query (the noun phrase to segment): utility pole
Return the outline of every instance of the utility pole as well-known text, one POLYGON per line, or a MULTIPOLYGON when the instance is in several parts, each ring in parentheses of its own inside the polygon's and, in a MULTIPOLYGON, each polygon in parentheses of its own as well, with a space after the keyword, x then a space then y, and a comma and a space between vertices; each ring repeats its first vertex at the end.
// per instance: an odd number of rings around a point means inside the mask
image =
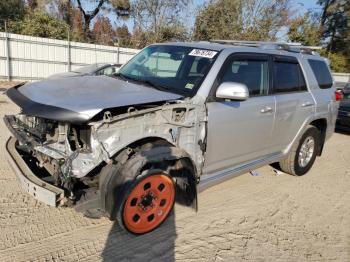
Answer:
POLYGON ((10 41, 8 32, 7 27, 7 22, 5 19, 4 23, 5 29, 5 44, 6 62, 7 80, 10 81, 11 81, 11 73, 10 56, 10 50, 9 41, 10 41))
POLYGON ((71 53, 70 36, 70 28, 68 24, 67 27, 67 54, 67 69, 69 73, 71 70, 71 53))

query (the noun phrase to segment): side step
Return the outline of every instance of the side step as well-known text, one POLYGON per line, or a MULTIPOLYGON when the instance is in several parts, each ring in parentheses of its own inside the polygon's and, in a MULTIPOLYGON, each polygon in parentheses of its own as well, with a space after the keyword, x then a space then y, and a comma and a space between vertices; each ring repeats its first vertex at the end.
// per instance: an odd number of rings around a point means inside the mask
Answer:
POLYGON ((11 136, 6 143, 6 149, 8 161, 10 165, 14 171, 21 184, 22 188, 28 193, 38 200, 48 205, 55 207, 63 205, 65 203, 64 190, 50 184, 42 180, 33 173, 26 163, 22 158, 16 149, 16 143, 18 143, 16 139, 11 136))

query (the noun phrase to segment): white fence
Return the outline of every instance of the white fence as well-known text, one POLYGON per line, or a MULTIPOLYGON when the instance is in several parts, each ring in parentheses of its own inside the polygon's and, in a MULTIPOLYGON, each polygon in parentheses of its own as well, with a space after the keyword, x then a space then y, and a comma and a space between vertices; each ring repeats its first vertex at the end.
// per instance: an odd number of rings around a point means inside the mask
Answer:
POLYGON ((350 82, 350 74, 348 73, 332 73, 333 76, 337 84, 337 87, 341 87, 345 86, 346 83, 350 82))
POLYGON ((95 63, 125 63, 140 50, 125 48, 82 43, 35 37, 0 32, 0 79, 15 80, 40 80, 52 74, 57 73, 71 71, 78 67, 95 63))

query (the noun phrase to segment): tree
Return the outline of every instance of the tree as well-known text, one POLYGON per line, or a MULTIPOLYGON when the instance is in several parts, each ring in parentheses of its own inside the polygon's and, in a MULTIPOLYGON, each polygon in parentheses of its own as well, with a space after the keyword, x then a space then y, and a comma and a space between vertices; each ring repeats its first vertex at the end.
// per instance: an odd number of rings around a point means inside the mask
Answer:
POLYGON ((142 47, 150 43, 167 41, 175 38, 183 40, 187 38, 187 31, 180 18, 184 19, 185 11, 190 4, 191 0, 180 0, 176 1, 170 0, 135 0, 131 2, 131 14, 134 20, 135 27, 134 32, 135 36, 132 41, 136 41, 135 47, 142 47))
POLYGON ((116 28, 115 31, 116 38, 118 42, 118 45, 124 47, 132 47, 131 36, 130 31, 129 33, 128 27, 124 24, 123 26, 119 27, 116 28))
POLYGON ((342 0, 319 0, 318 3, 322 7, 321 26, 322 30, 322 34, 323 39, 329 39, 327 47, 327 51, 331 52, 335 52, 342 51, 349 46, 350 42, 347 42, 347 34, 350 29, 349 22, 350 18, 349 14, 350 6, 350 2, 342 0))
POLYGON ((287 25, 290 15, 289 0, 230 0, 214 0, 207 5, 203 5, 196 18, 194 32, 194 38, 198 40, 223 39, 248 40, 275 40, 277 34, 283 26, 287 25))
POLYGON ((107 45, 113 45, 115 41, 115 33, 108 17, 103 17, 99 16, 96 21, 93 28, 93 32, 95 39, 95 40, 98 44, 107 45))
POLYGON ((27 4, 28 6, 31 10, 35 10, 38 6, 38 4, 37 0, 27 0, 27 4))
POLYGON ((4 30, 4 22, 8 20, 17 20, 22 18, 25 12, 24 5, 24 1, 22 0, 5 0, 7 1, 2 0, 1 2, 0 0, 0 30, 4 30))
POLYGON ((218 0, 220 1, 215 1, 206 6, 203 6, 196 17, 194 29, 194 39, 199 40, 224 39, 240 39, 239 36, 243 29, 242 16, 242 6, 240 0, 218 0))
POLYGON ((72 11, 72 15, 70 27, 71 33, 71 38, 73 41, 82 42, 84 41, 83 21, 83 19, 81 13, 75 7, 72 11))
POLYGON ((90 32, 90 28, 91 22, 99 13, 102 9, 109 11, 113 10, 117 15, 123 17, 128 16, 128 12, 130 7, 129 1, 125 0, 100 0, 92 1, 86 0, 83 2, 82 0, 77 0, 78 9, 79 9, 82 15, 83 21, 83 28, 84 36, 86 40, 90 38, 91 38, 90 32), (97 2, 97 4, 92 10, 88 11, 83 5, 84 2, 93 2, 97 2))
POLYGON ((327 51, 326 53, 329 59, 331 59, 331 65, 337 65, 335 70, 344 71, 350 71, 350 2, 342 0, 319 0, 318 3, 322 8, 321 15, 321 21, 320 23, 322 35, 322 39, 327 45, 327 51))
POLYGON ((62 21, 47 13, 40 11, 28 11, 22 20, 14 21, 9 24, 11 31, 15 33, 34 36, 51 38, 58 39, 67 39, 68 32, 67 29, 67 25, 62 21))
POLYGON ((307 12, 303 16, 299 16, 295 18, 290 20, 290 24, 288 33, 288 37, 290 41, 295 42, 299 42, 304 45, 313 46, 319 46, 321 43, 321 33, 319 21, 319 17, 314 14, 307 12))
POLYGON ((344 54, 338 53, 324 53, 323 55, 328 57, 328 58, 330 61, 330 66, 332 71, 337 72, 350 72, 349 63, 349 57, 345 56, 344 54))

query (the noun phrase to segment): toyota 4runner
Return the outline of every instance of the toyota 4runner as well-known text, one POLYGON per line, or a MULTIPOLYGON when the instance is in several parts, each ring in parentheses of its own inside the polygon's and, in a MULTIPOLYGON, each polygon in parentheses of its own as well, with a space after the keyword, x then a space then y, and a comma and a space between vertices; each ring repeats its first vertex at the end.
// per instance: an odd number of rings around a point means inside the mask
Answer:
POLYGON ((227 41, 155 44, 143 49, 121 68, 114 77, 94 76, 47 80, 15 86, 7 91, 8 97, 21 108, 20 114, 4 116, 4 120, 12 135, 6 144, 9 160, 25 190, 39 200, 51 206, 73 206, 91 216, 106 216, 119 222, 120 226, 135 234, 146 233, 156 228, 166 219, 173 207, 175 201, 197 208, 197 193, 211 186, 264 165, 273 163, 286 173, 297 176, 303 175, 309 171, 317 156, 321 155, 324 144, 334 131, 338 105, 327 61, 315 52, 316 48, 284 43, 227 41))

